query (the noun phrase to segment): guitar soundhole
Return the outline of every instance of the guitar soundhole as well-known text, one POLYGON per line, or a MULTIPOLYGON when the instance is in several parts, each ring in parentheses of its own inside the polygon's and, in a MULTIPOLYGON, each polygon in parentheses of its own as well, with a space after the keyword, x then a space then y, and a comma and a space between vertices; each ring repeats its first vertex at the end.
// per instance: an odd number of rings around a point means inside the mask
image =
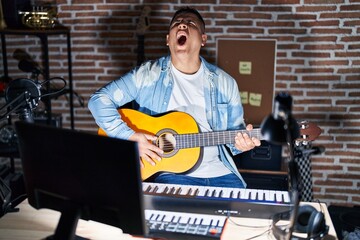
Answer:
POLYGON ((158 139, 156 141, 156 145, 164 151, 163 157, 171 157, 175 155, 177 151, 176 146, 176 140, 174 136, 174 132, 173 131, 169 132, 169 131, 164 130, 157 134, 158 135, 158 139))

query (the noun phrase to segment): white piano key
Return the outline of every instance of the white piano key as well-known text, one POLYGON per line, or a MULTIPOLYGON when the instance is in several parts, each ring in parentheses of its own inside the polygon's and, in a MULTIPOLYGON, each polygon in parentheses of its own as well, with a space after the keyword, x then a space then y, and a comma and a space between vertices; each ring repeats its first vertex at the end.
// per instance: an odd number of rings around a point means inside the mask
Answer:
POLYGON ((236 199, 240 198, 241 192, 240 190, 242 189, 232 189, 231 196, 232 194, 231 198, 236 199))
POLYGON ((258 192, 257 196, 257 200, 263 201, 264 199, 264 190, 258 190, 257 194, 258 192))
POLYGON ((283 193, 283 198, 285 203, 290 203, 291 202, 290 195, 289 196, 288 192, 285 191, 281 193, 283 193))
POLYGON ((202 220, 203 219, 197 216, 195 219, 195 222, 193 222, 197 225, 201 225, 200 224, 202 220))
POLYGON ((283 198, 281 197, 283 197, 282 192, 278 191, 274 192, 276 193, 276 201, 279 202, 283 202, 283 198))
POLYGON ((179 221, 177 222, 185 224, 188 223, 189 219, 189 216, 183 215, 185 216, 180 216, 179 219, 179 221))
POLYGON ((247 196, 246 194, 247 199, 256 200, 257 198, 257 192, 258 191, 254 190, 247 189, 247 196))
POLYGON ((203 196, 201 197, 205 196, 205 194, 207 189, 208 188, 200 186, 198 189, 198 195, 196 196, 203 196))
POLYGON ((188 186, 184 185, 179 189, 181 190, 177 193, 180 195, 186 196, 187 195, 191 195, 191 193, 193 190, 192 191, 192 186, 188 186))
POLYGON ((230 198, 231 196, 231 192, 233 191, 229 188, 223 188, 222 191, 222 197, 225 198, 230 198))
POLYGON ((165 217, 163 218, 163 222, 171 222, 173 218, 173 215, 169 214, 165 214, 165 217))
POLYGON ((207 187, 208 192, 207 196, 210 197, 216 197, 218 196, 220 191, 219 190, 218 188, 214 187, 207 187))
POLYGON ((266 201, 270 201, 270 191, 268 190, 264 190, 264 200, 266 201))
POLYGON ((202 225, 206 225, 206 226, 210 225, 212 218, 211 220, 211 215, 207 216, 203 216, 202 219, 201 225, 202 223, 202 225))
POLYGON ((270 190, 269 193, 269 201, 275 201, 275 197, 276 193, 274 190, 270 190))
POLYGON ((219 220, 217 219, 212 219, 211 224, 211 226, 215 227, 218 226, 219 222, 219 220))
POLYGON ((247 198, 246 197, 246 190, 244 189, 240 189, 239 192, 239 198, 242 199, 249 199, 247 198))
POLYGON ((173 215, 173 217, 171 221, 172 222, 177 223, 179 220, 180 216, 178 215, 173 215))
POLYGON ((220 227, 224 227, 226 221, 226 217, 225 219, 223 218, 221 219, 219 219, 218 227, 219 226, 220 227))

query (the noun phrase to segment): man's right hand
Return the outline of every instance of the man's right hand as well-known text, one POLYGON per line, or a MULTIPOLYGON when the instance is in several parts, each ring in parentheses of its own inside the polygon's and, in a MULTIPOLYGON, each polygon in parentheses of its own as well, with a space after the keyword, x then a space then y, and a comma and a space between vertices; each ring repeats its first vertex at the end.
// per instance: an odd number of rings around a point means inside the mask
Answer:
POLYGON ((163 154, 163 150, 155 145, 154 146, 153 141, 157 140, 157 137, 153 135, 146 134, 140 133, 134 133, 129 139, 129 140, 136 141, 138 144, 139 154, 141 158, 140 163, 143 169, 144 165, 142 161, 146 161, 150 163, 153 166, 157 163, 153 160, 161 161, 161 155, 163 154))

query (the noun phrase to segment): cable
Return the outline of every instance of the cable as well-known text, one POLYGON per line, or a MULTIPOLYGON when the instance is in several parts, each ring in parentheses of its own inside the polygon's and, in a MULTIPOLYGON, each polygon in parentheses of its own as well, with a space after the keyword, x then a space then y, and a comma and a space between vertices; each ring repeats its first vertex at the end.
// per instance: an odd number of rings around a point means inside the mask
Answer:
POLYGON ((271 227, 271 224, 262 226, 255 226, 245 225, 237 223, 236 222, 232 220, 230 216, 228 216, 227 219, 232 223, 237 226, 251 228, 264 228, 271 227))
POLYGON ((262 236, 267 233, 270 233, 271 231, 271 226, 272 226, 271 224, 260 226, 255 226, 245 225, 237 223, 233 220, 229 214, 227 214, 227 218, 230 222, 236 226, 250 228, 258 229, 263 228, 268 228, 263 232, 249 238, 243 239, 245 240, 249 240, 257 238, 262 236))
POLYGON ((59 77, 54 77, 52 78, 51 78, 45 81, 40 84, 41 86, 53 80, 62 80, 64 84, 64 86, 58 90, 52 93, 48 93, 41 96, 42 98, 48 96, 55 95, 63 91, 66 87, 66 82, 63 78, 59 77))

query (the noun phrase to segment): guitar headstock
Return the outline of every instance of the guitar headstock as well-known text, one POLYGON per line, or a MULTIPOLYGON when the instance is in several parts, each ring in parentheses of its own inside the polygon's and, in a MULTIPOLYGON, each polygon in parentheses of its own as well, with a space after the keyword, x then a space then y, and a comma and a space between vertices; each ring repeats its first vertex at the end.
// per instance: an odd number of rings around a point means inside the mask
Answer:
POLYGON ((150 26, 149 19, 149 15, 151 11, 151 8, 149 6, 145 6, 142 11, 137 25, 136 30, 137 35, 144 35, 147 30, 148 30, 150 26))
POLYGON ((299 138, 295 140, 295 144, 299 146, 299 145, 303 144, 304 145, 308 144, 308 142, 314 141, 321 133, 321 129, 314 123, 306 121, 302 121, 299 123, 300 131, 300 136, 299 138))

